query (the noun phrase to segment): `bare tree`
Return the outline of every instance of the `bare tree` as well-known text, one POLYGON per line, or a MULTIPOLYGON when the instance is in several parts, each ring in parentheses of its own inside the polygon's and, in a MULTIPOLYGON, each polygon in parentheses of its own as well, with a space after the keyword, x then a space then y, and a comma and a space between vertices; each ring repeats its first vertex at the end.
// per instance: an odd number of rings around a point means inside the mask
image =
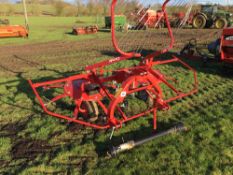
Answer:
POLYGON ((61 16, 63 13, 66 6, 66 3, 64 1, 60 0, 59 0, 54 3, 54 7, 56 12, 56 15, 61 16))

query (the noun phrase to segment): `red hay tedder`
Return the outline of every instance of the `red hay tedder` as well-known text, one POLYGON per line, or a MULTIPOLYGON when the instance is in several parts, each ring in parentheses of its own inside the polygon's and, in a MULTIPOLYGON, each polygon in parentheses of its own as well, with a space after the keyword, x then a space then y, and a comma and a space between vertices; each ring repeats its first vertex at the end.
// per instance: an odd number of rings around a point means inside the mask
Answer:
POLYGON ((98 26, 94 25, 96 26, 79 27, 74 27, 72 33, 75 35, 81 35, 90 34, 94 34, 98 32, 98 26))
MULTIPOLYGON (((170 25, 166 11, 166 6, 169 0, 165 0, 162 9, 170 38, 170 43, 167 48, 151 53, 144 57, 139 54, 134 52, 126 53, 119 48, 117 40, 115 36, 115 28, 114 17, 117 0, 112 0, 111 8, 112 32, 112 40, 114 48, 121 56, 89 66, 85 68, 85 73, 64 78, 40 83, 33 83, 30 79, 29 82, 41 106, 46 113, 54 117, 66 120, 71 122, 98 129, 121 128, 123 124, 132 120, 151 114, 153 115, 153 128, 157 129, 157 110, 169 110, 169 102, 185 97, 197 92, 197 79, 195 70, 175 56, 171 60, 154 61, 154 57, 158 56, 167 52, 173 47, 174 41, 173 33, 170 25), (169 78, 164 75, 158 70, 155 68, 159 65, 169 64, 175 63, 179 64, 193 75, 193 84, 190 85, 190 91, 186 92, 181 91, 169 83, 169 78), (124 104, 128 97, 140 93, 142 93, 144 97, 148 97, 153 103, 144 111, 134 115, 130 116, 124 111, 124 104), (133 58, 141 59, 140 63, 136 66, 112 71, 108 71, 104 70, 105 67, 126 60, 132 59, 133 58), (73 107, 72 115, 68 115, 71 113, 62 114, 48 108, 50 104, 56 104, 62 100, 67 103, 72 103, 73 107), (172 91, 175 95, 167 99, 164 98, 163 93, 162 86, 165 86, 172 91), (47 92, 48 95, 45 99, 41 92, 47 92), (55 94, 52 98, 51 94, 55 94), (49 101, 48 96, 50 96, 49 101)), ((127 149, 132 147, 132 141, 126 147, 122 146, 127 149)), ((114 154, 120 150, 114 150, 114 154)))

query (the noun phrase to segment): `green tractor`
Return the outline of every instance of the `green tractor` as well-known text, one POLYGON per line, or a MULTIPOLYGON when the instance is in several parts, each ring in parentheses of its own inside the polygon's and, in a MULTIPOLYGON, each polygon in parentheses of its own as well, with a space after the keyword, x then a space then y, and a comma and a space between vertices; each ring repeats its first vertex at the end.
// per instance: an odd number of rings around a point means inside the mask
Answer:
POLYGON ((217 29, 221 29, 226 27, 230 27, 233 23, 233 14, 229 12, 222 10, 221 11, 218 7, 218 5, 202 5, 201 7, 201 11, 195 14, 193 18, 192 23, 193 27, 197 29, 209 28, 213 26, 213 27, 217 29))

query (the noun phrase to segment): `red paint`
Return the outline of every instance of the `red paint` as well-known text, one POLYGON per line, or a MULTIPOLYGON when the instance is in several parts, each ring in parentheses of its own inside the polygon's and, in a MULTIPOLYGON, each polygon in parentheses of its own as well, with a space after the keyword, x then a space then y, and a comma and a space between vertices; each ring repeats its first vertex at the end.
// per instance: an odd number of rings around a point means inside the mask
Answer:
POLYGON ((16 37, 28 37, 28 32, 25 27, 18 25, 8 25, 10 26, 6 25, 8 26, 0 26, 0 38, 16 37))

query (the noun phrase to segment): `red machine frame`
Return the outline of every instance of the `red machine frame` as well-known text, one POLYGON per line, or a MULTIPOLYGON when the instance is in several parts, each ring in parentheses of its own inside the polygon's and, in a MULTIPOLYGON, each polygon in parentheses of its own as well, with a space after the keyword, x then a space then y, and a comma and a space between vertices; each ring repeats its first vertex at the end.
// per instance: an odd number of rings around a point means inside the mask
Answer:
POLYGON ((233 28, 226 28, 222 30, 224 31, 223 32, 221 38, 220 49, 221 57, 221 61, 233 64, 233 28))
POLYGON ((86 67, 86 73, 56 80, 39 83, 32 83, 31 79, 29 82, 40 104, 45 112, 51 116, 67 120, 67 121, 76 123, 97 129, 120 128, 122 124, 132 120, 152 113, 154 120, 153 124, 155 130, 157 127, 156 123, 157 119, 157 109, 164 110, 170 109, 168 103, 175 100, 185 97, 197 92, 198 84, 195 70, 175 56, 171 60, 154 61, 154 57, 167 52, 173 47, 174 41, 174 37, 170 25, 166 11, 166 5, 171 0, 165 0, 162 9, 168 28, 168 32, 171 39, 169 46, 163 50, 152 53, 143 58, 138 53, 126 53, 119 48, 115 34, 114 12, 117 0, 112 0, 111 9, 112 31, 112 42, 115 49, 121 56, 86 67), (177 62, 187 69, 193 72, 194 80, 192 89, 188 92, 182 92, 169 83, 166 76, 165 76, 159 71, 152 68, 159 65, 177 62), (43 88, 45 90, 58 89, 62 89, 62 93, 49 100, 49 103, 53 102, 54 103, 67 97, 73 100, 75 104, 75 108, 72 116, 63 115, 49 110, 38 90, 39 88, 43 88), (144 90, 153 101, 153 106, 145 111, 132 116, 127 116, 121 105, 128 95, 136 93, 144 90), (139 65, 130 68, 126 68, 110 72, 111 76, 106 76, 104 68, 109 65, 125 60, 131 59, 132 58, 142 58, 142 60, 139 65), (92 102, 99 106, 106 118, 103 123, 96 123, 78 118, 80 115, 88 118, 92 117, 87 108, 87 103, 91 103, 92 102), (176 95, 168 99, 164 99, 161 84, 165 85, 173 91, 176 95), (106 99, 110 102, 108 104, 104 103, 104 99, 106 99))

